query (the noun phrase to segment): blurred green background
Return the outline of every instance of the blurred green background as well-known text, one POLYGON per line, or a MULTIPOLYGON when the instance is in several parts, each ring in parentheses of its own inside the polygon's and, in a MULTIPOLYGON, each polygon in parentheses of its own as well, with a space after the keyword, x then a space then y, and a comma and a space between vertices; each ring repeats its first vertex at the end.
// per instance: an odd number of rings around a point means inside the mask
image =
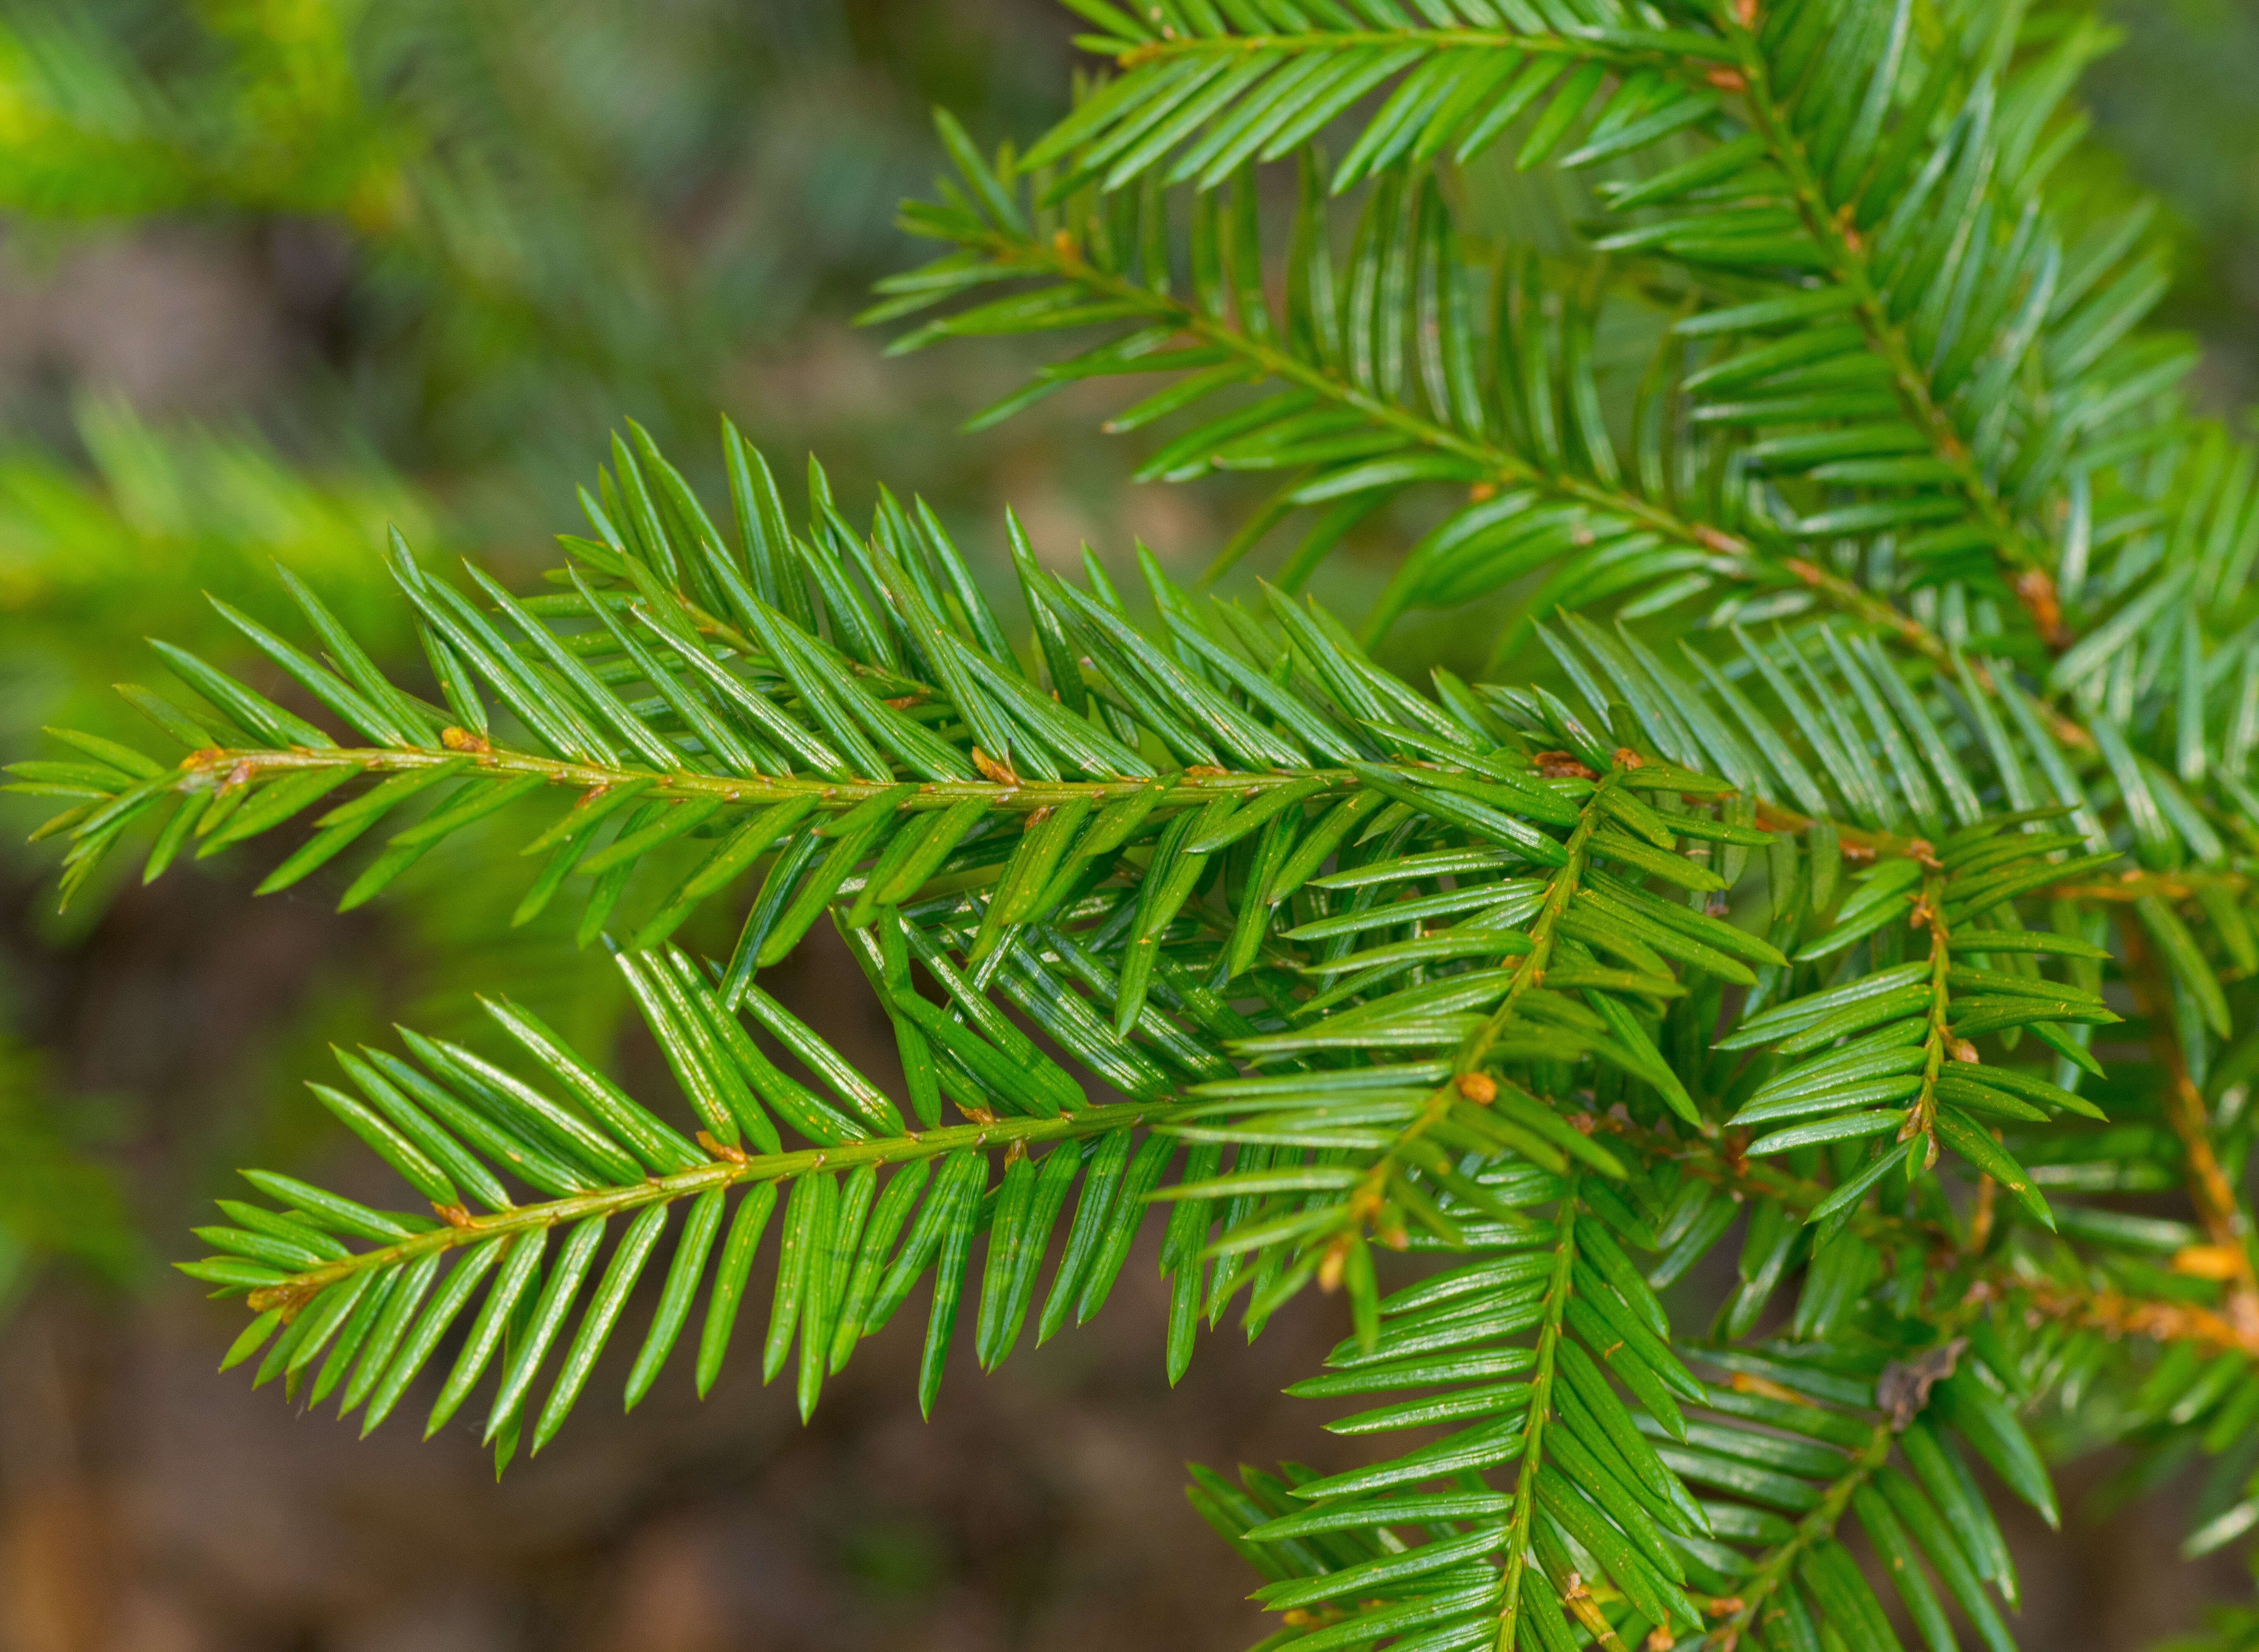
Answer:
MULTIPOLYGON (((133 733, 110 684, 154 672, 145 636, 228 652, 203 592, 275 619, 273 560, 306 574, 375 644, 403 642, 375 557, 389 524, 425 552, 530 578, 623 417, 638 418, 697 481, 709 476, 724 410, 789 474, 812 449, 859 509, 876 481, 928 497, 970 545, 994 548, 1009 501, 1046 557, 1147 545, 1193 567, 1229 532, 1228 496, 1130 488, 1137 445, 1098 435, 1101 402, 1061 395, 1036 415, 967 438, 957 425, 1015 384, 1028 359, 966 347, 891 361, 850 323, 873 279, 922 257, 891 217, 940 167, 927 110, 947 104, 983 142, 1037 132, 1065 103, 1072 19, 1041 0, 54 0, 0 6, 0 762, 40 753, 42 724, 133 733)), ((914 1343, 882 1336, 828 1395, 812 1429, 741 1373, 702 1408, 668 1390, 629 1421, 596 1416, 497 1488, 469 1433, 367 1441, 212 1369, 235 1324, 160 1266, 242 1163, 357 1175, 302 1094, 331 1043, 460 1023, 472 989, 503 986, 631 1072, 653 1071, 604 971, 555 926, 506 927, 524 879, 458 841, 374 908, 340 916, 318 888, 252 901, 272 851, 190 865, 145 889, 125 867, 59 915, 37 800, 0 798, 0 1652, 808 1648, 1240 1647, 1260 1634, 1235 1562, 1178 1497, 1181 1460, 1266 1460, 1316 1448, 1276 1392, 1338 1334, 1318 1302, 1245 1352, 1219 1344, 1175 1392, 1160 1379, 1158 1294, 1135 1267, 1101 1322, 989 1378, 954 1377, 930 1427, 910 1404, 914 1343)), ((2204 399, 2240 419, 2259 383, 2259 6, 2224 0, 2149 0, 2118 8, 2127 38, 2087 85, 2106 166, 2156 191, 2182 254, 2168 320, 2205 339, 2204 399)), ((2134 1647, 2191 1620, 2198 1591, 2171 1560, 2172 1520, 2133 1513, 2028 1553, 2026 1646, 2134 1647)), ((872 1043, 852 965, 814 945, 787 965, 782 994, 850 1050, 872 1043)), ((1345 606, 1370 588, 1403 532, 1383 519, 1325 577, 1345 606)))

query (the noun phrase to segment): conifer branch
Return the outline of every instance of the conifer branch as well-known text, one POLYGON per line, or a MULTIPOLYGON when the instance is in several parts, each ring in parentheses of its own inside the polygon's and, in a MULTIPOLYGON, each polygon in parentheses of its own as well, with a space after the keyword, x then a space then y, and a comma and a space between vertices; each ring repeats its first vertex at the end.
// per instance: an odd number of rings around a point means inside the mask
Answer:
POLYGON ((442 1224, 252 1289, 247 1303, 256 1311, 279 1310, 285 1324, 325 1289, 366 1272, 395 1269, 439 1252, 660 1206, 754 1183, 788 1183, 811 1174, 907 1164, 964 1152, 1024 1154, 1030 1148, 1169 1122, 1189 1110, 1124 1103, 1051 1117, 1006 1118, 780 1153, 753 1156, 733 1150, 693 1168, 617 1187, 475 1215, 453 1207, 442 1211, 442 1224))
POLYGON ((1832 200, 1780 102, 1757 29, 1734 17, 1720 18, 1743 84, 1742 102, 1782 178, 1806 234, 1825 253, 1829 275, 1848 289, 1849 307, 1871 348, 1888 365, 1890 383, 1905 418, 1928 438, 1930 456, 1947 468, 1976 516, 1989 530, 1993 549, 2042 638, 2059 650, 2073 639, 2063 623, 2059 599, 2045 559, 2027 542, 2011 509, 1974 460, 1953 417, 1934 398, 1930 376, 1915 360, 1903 326, 1893 318, 1869 267, 1865 245, 1852 221, 1856 203, 1832 200))
MULTIPOLYGON (((1539 464, 1490 440, 1479 438, 1358 385, 1171 293, 1095 266, 1085 256, 1072 231, 1063 227, 1049 240, 985 224, 953 233, 959 245, 994 261, 998 273, 1069 282, 1093 303, 1222 351, 1252 380, 1268 379, 1293 386, 1429 452, 1464 464, 1450 480, 1473 488, 1478 501, 1506 489, 1528 488, 1546 498, 1600 510, 1699 556, 1717 573, 1738 577, 1761 589, 1806 588, 1838 610, 1863 623, 1884 627, 1943 670, 1964 669, 1954 650, 1928 627, 1878 595, 1801 556, 1707 523, 1688 519, 1628 488, 1611 486, 1539 464)), ((895 350, 914 348, 952 330, 945 321, 898 340, 895 350)), ((1368 634, 1394 616, 1392 604, 1368 623, 1368 634)), ((1974 681, 1986 683, 1979 667, 1974 681)))
POLYGON ((1890 1460, 1896 1438, 1888 1421, 1876 1424, 1867 1442, 1839 1477, 1828 1485, 1818 1506, 1798 1522, 1793 1536, 1767 1552, 1737 1592, 1738 1604, 1724 1621, 1713 1629, 1703 1645, 1725 1652, 1734 1652, 1742 1635, 1764 1624, 1779 1611, 1775 1597, 1790 1580, 1797 1566, 1819 1546, 1832 1542, 1856 1496, 1890 1460))
POLYGON ((1503 1603, 1495 1645, 1503 1652, 1510 1652, 1517 1645, 1516 1630, 1524 1599, 1523 1576, 1528 1563, 1539 1478, 1544 1463, 1545 1428, 1576 1252, 1575 1225, 1576 1177, 1571 1176, 1562 1196, 1555 1234, 1551 1273, 1548 1279, 1531 1381, 1532 1399, 1520 1454, 1520 1464, 1506 1535, 1507 1561, 1501 1592, 1503 1603))
MULTIPOLYGON (((193 654, 164 655, 193 698, 129 694, 189 755, 171 761, 74 733, 71 760, 19 766, 18 787, 59 801, 69 882, 137 834, 152 841, 144 874, 312 819, 267 887, 307 879, 389 821, 342 899, 369 899, 430 849, 543 794, 573 799, 530 844, 547 854, 520 915, 580 880, 583 943, 605 938, 697 1124, 679 1129, 506 1000, 488 1006, 531 1078, 447 1040, 351 1054, 319 1100, 438 1215, 382 1210, 263 1171, 186 1270, 253 1309, 230 1361, 381 1422, 446 1345, 433 1428, 493 1381, 485 1430, 499 1460, 551 1442, 673 1225, 673 1257, 627 1386, 633 1405, 666 1369, 702 1296, 696 1385, 717 1378, 768 1227, 780 1229, 761 1365, 812 1409, 829 1375, 930 1279, 919 1401, 934 1404, 961 1306, 983 1367, 1096 1312, 1155 1211, 1174 1379, 1232 1304, 1251 1335, 1311 1283, 1345 1296, 1351 1333, 1299 1393, 1384 1396, 1342 1431, 1446 1430, 1352 1471, 1199 1479, 1195 1501, 1260 1568, 1293 1652, 1395 1640, 1546 1652, 1699 1634, 1865 1644, 1884 1609, 1840 1547, 1854 1513, 1931 1641, 1946 1633, 1930 1573, 1992 1644, 2014 1573, 1958 1457, 1965 1447, 2050 1519, 2054 1493, 2019 1413, 2090 1356, 2163 1399, 2123 1431, 2163 1451, 2231 1436, 2248 1417, 2249 1264, 2228 1167, 2244 1145, 2232 1103, 2210 1118, 2177 1038, 2224 1038, 2259 957, 2241 908, 2255 819, 2238 774, 2259 730, 2205 701, 2238 662, 2183 653, 2172 716, 2087 693, 2093 630, 2038 683, 2021 662, 1906 633, 1885 595, 1794 557, 1788 579, 1839 587, 1847 613, 1657 651, 1631 623, 1604 629, 1575 605, 1526 629, 1556 668, 1538 682, 1411 685, 1378 666, 1323 608, 1268 591, 1259 611, 1194 598, 1145 558, 1143 623, 1094 558, 1080 585, 1046 572, 1015 523, 1009 548, 1031 644, 1021 648, 930 512, 882 495, 867 532, 849 526, 816 471, 805 534, 788 529, 766 466, 730 432, 733 537, 638 432, 601 478, 562 592, 523 601, 474 571, 477 602, 397 555, 431 686, 384 670, 306 588, 290 591, 322 653, 221 611, 353 744, 193 654), (837 929, 893 1029, 904 1082, 889 1094, 764 990, 763 976, 822 920, 837 929), (2165 1107, 2111 1122, 2085 1028, 2109 1025, 2112 971, 2136 993, 2165 1107), (1735 1284, 1692 1376, 1658 1294, 1738 1232, 1735 1284), (702 959, 668 942, 695 908, 724 901, 742 918, 735 946, 702 959), (2089 1199, 2183 1182, 2202 1227, 2089 1199), (1441 1268, 1390 1289, 1393 1250, 1450 1253, 1441 1268), (1781 1339, 1756 1334, 1781 1292, 1794 1299, 1781 1339), (1983 1374, 1952 1364, 1981 1321, 1983 1374)), ((1457 464, 1508 446, 1286 351, 1294 391, 1457 464)), ((1249 374, 1271 370, 1207 304, 1137 311, 1249 374)), ((2225 1542, 2252 1499, 2198 1533, 2225 1542)))

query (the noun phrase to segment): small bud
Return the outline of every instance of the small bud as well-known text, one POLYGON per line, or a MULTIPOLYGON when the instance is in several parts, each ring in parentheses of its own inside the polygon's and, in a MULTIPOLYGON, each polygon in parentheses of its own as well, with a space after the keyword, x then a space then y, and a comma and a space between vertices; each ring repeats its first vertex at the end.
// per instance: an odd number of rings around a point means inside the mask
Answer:
POLYGON ((1486 1074, 1472 1072, 1457 1075, 1456 1086, 1463 1098, 1479 1105, 1487 1105, 1495 1100, 1498 1091, 1497 1083, 1486 1074))
POLYGON ((1974 1043, 1964 1038, 1956 1038, 1949 1044, 1949 1052, 1954 1061, 1975 1065, 1979 1062, 1979 1057, 1974 1043))
POLYGON ((748 1157, 742 1150, 732 1144, 723 1143, 706 1130, 702 1129, 695 1133, 695 1139, 715 1159, 724 1159, 737 1163, 745 1163, 748 1157))
POLYGON ((459 726, 451 725, 442 730, 440 737, 442 745, 449 750, 461 752, 485 753, 491 751, 491 745, 484 737, 459 726))
POLYGON ((969 752, 976 769, 991 782, 998 785, 1016 787, 1021 784, 1021 779, 1009 763, 1008 755, 1001 759, 991 757, 975 745, 969 752))

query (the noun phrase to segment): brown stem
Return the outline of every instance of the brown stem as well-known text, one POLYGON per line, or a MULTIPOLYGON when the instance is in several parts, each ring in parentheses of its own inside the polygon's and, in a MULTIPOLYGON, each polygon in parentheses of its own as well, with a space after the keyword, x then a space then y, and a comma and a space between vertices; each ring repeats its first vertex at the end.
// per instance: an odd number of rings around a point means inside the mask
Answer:
POLYGON ((1915 928, 1927 926, 1930 943, 1930 1002, 1920 1090, 1897 1139, 1903 1143, 1924 1136, 1924 1169, 1934 1167, 1938 1155, 1935 1136, 1935 1087, 1947 1059, 1956 1058, 1956 1043, 1949 1026, 1951 1006, 1948 980, 1951 962, 1949 935, 1943 915, 1947 883, 1942 872, 1931 871, 1924 878, 1921 895, 1914 906, 1912 921, 1915 928))
POLYGON ((1995 1219, 1998 1187, 1993 1178, 1987 1175, 1979 1177, 1965 1250, 1972 1257, 1980 1256, 1989 1243, 1995 1219))
POLYGON ((2138 1298, 2113 1292, 2080 1290, 2053 1280, 2012 1278, 1997 1281, 1979 1280, 1970 1287, 1968 1300, 1979 1305, 2013 1298, 2025 1311, 2114 1337, 2140 1336, 2161 1342, 2193 1341, 2210 1353, 2234 1351, 2259 1359, 2259 1323, 2234 1321, 2219 1313, 2191 1304, 2138 1298))
MULTIPOLYGON (((2049 886, 2038 893, 2053 899, 2131 903, 2150 894, 2170 901, 2188 900, 2206 887, 2240 894, 2252 886, 2249 875, 2229 870, 2183 872, 2163 873, 2130 869, 2116 874, 2049 886)), ((1935 862, 1935 846, 1927 839, 1834 822, 1842 859, 1862 865, 1883 858, 1911 858, 1928 866, 1935 862)), ((1754 823, 1761 830, 1801 835, 1821 821, 1814 817, 1764 799, 1757 799, 1754 823)), ((2092 741, 2082 729, 2079 738, 2092 741)))
POLYGON ((2250 1224, 2215 1149, 2204 1097, 2193 1079, 2174 1029, 2170 993, 2160 962, 2137 915, 2121 912, 2119 927, 2125 958, 2124 975, 2138 1010, 2147 1021, 2153 1058, 2165 1075, 2164 1111, 2184 1148, 2187 1190, 2207 1235, 2232 1267, 2227 1304, 2229 1317, 2236 1326, 2259 1337, 2259 1279, 2255 1281, 2249 1246, 2250 1224))

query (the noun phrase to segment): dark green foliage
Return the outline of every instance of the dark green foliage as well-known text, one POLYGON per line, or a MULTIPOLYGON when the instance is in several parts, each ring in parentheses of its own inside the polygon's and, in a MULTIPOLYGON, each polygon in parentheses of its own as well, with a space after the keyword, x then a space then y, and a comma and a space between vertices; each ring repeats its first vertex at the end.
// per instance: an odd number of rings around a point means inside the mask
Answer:
POLYGON ((2209 1458, 2195 1554, 2259 1524, 2259 1304, 2243 1179, 2248 1153, 2259 657, 2248 582, 2259 530, 2250 453, 2172 399, 2186 351, 2134 330, 2163 278, 2136 220, 2055 180, 2078 134, 2062 97, 2104 32, 2070 6, 1167 0, 1138 14, 1079 0, 1116 68, 1048 139, 992 162, 944 116, 958 178, 909 222, 958 250, 890 284, 880 320, 978 294, 905 339, 1112 326, 995 414, 1077 378, 1172 372, 1117 428, 1189 416, 1145 473, 1286 472, 1215 573, 1308 509, 1280 576, 1243 602, 1195 595, 1142 556, 1143 618, 1094 558, 1069 581, 1008 524, 1019 612, 999 613, 933 513, 884 493, 859 529, 814 468, 801 528, 763 459, 725 426, 726 509, 702 502, 639 428, 619 441, 539 595, 392 560, 431 677, 388 679, 300 584, 301 639, 222 612, 291 684, 295 709, 177 649, 164 657, 189 695, 135 698, 187 757, 68 736, 70 758, 19 768, 19 787, 62 799, 67 892, 131 839, 163 866, 300 822, 268 889, 317 879, 355 906, 475 822, 523 838, 523 921, 572 895, 583 944, 609 946, 681 1094, 631 1097, 510 1001, 490 1003, 506 1058, 408 1030, 315 1092, 433 1213, 381 1211, 264 1172, 188 1269, 258 1314, 231 1357, 381 1421, 431 1366, 435 1429, 481 1393, 498 1462, 549 1443, 610 1342, 646 1326, 624 1385, 631 1406, 677 1361, 705 1392, 745 1337, 809 1412, 860 1338, 924 1306, 920 1405, 931 1408, 960 1317, 985 1366, 1102 1307, 1149 1213, 1158 1225, 1172 1378, 1228 1315, 1251 1336, 1309 1285, 1346 1298, 1349 1335, 1298 1394, 1368 1403, 1335 1432, 1421 1431, 1369 1467, 1197 1475, 1192 1501, 1263 1575, 1276 1648, 1848 1648, 2007 1646, 2019 1585, 1988 1495, 2061 1519, 2047 1462, 2093 1444, 2128 1446, 2127 1494, 2209 1458), (760 980, 821 922, 836 929, 893 1024, 905 1083, 889 1095, 775 1001, 760 980), (1577 259, 1494 247, 1462 223, 1464 172, 1492 152, 1589 182, 1577 259), (1434 509, 1358 638, 1297 587, 1350 529, 1429 495, 1434 509), (1482 601, 1498 613, 1487 681, 1406 680, 1367 652, 1407 609, 1482 601), (708 906, 736 920, 735 945, 701 957, 674 939, 708 906), (1350 126, 1336 166, 1307 147, 1337 117, 1350 126), (1364 189, 1344 249, 1326 201, 1364 189))

